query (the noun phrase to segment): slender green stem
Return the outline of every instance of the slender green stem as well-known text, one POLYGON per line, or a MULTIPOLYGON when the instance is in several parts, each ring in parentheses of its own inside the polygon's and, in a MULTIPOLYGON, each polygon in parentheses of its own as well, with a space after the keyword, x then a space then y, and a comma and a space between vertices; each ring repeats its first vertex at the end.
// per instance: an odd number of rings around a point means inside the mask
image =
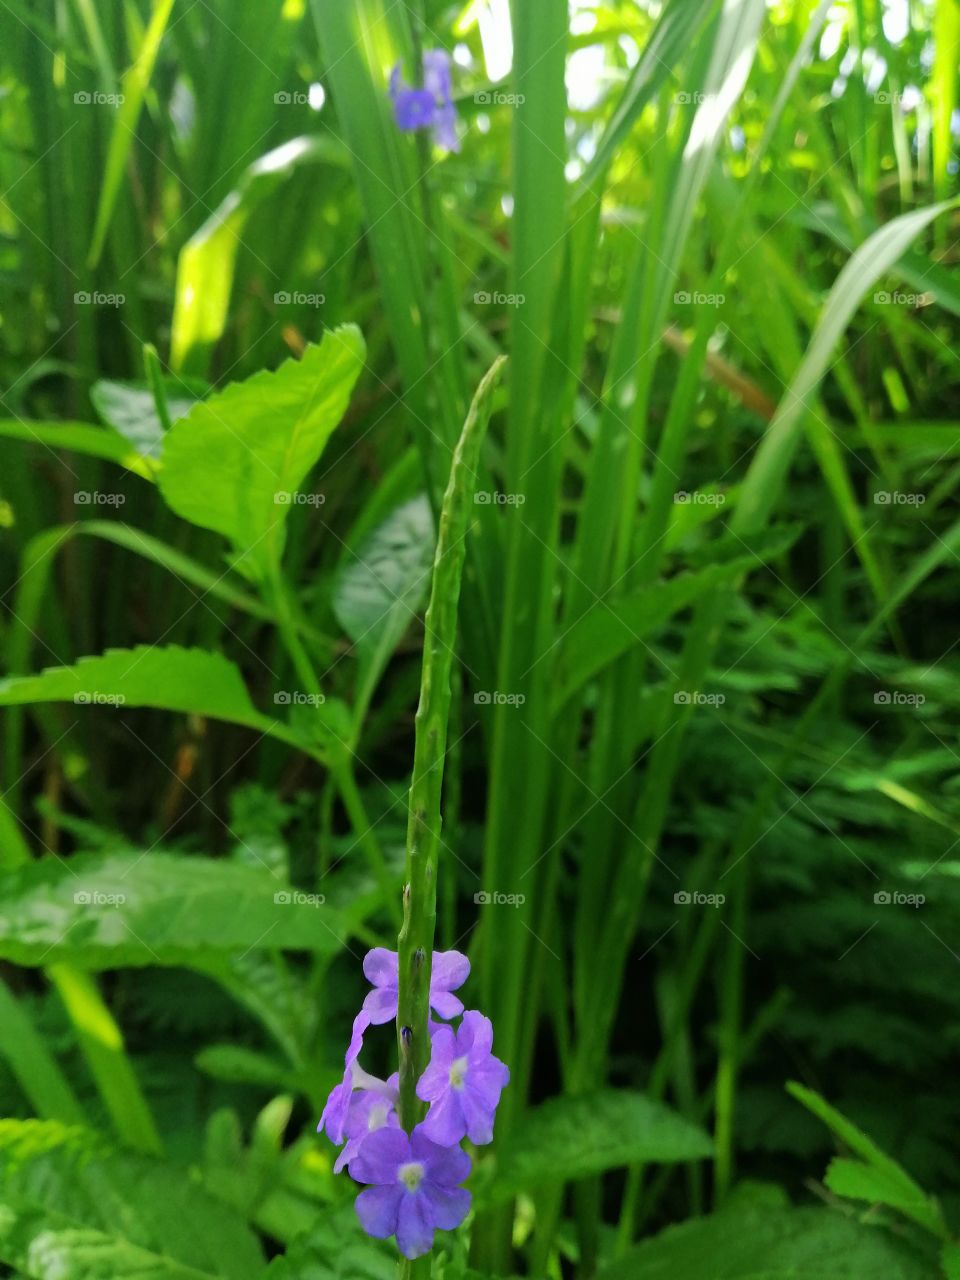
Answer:
MULTIPOLYGON (((441 800, 451 694, 451 676, 466 539, 480 449, 490 415, 493 394, 505 362, 501 356, 482 380, 470 409, 456 450, 441 510, 430 597, 425 619, 425 636, 420 698, 417 712, 413 774, 410 788, 405 882, 403 892, 403 923, 399 936, 399 992, 397 1026, 399 1061, 400 1121, 409 1133, 422 1117, 423 1105, 416 1096, 416 1085, 429 1060, 429 994, 436 921, 436 889, 441 826, 441 800)), ((429 1258, 401 1264, 401 1278, 429 1275, 429 1258)))

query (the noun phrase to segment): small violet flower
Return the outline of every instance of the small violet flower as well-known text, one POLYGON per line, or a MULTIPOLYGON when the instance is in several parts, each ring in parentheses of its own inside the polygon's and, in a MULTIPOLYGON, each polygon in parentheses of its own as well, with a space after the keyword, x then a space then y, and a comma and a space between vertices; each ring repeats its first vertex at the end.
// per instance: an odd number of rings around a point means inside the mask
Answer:
MULTIPOLYGON (((375 988, 365 998, 361 1011, 354 1020, 352 1035, 345 1059, 347 1066, 358 1057, 362 1046, 364 1033, 369 1025, 381 1025, 397 1017, 399 990, 399 969, 398 954, 383 948, 375 948, 367 953, 363 963, 364 974, 375 988)), ((456 951, 433 952, 430 991, 430 1006, 440 1018, 454 1018, 463 1011, 463 1003, 451 993, 465 982, 470 972, 470 963, 466 956, 456 951)))
POLYGON ((357 1197, 356 1208, 362 1226, 372 1237, 386 1238, 395 1234, 399 1251, 408 1259, 422 1256, 432 1247, 435 1229, 450 1230, 462 1223, 470 1207, 471 1194, 458 1186, 470 1173, 470 1158, 457 1148, 444 1148, 433 1143, 424 1134, 420 1125, 409 1136, 400 1128, 380 1128, 363 1139, 359 1154, 351 1161, 350 1174, 356 1181, 370 1185, 357 1197))
POLYGON ((467 1011, 456 1033, 446 1025, 439 1026, 432 1037, 432 1050, 430 1063, 417 1084, 417 1097, 431 1104, 427 1117, 419 1127, 428 1139, 443 1146, 453 1146, 466 1136, 476 1145, 492 1142, 494 1116, 502 1090, 509 1081, 509 1071, 505 1064, 492 1054, 493 1027, 491 1021, 478 1011, 467 1011))
POLYGON ((450 57, 443 49, 427 50, 423 56, 424 88, 412 88, 405 83, 399 64, 391 72, 389 90, 397 126, 403 131, 415 131, 425 128, 433 128, 435 143, 449 151, 459 151, 460 144, 456 131, 456 112, 452 97, 452 81, 450 57))
POLYGON ((374 1089, 359 1089, 352 1094, 344 1131, 347 1140, 334 1165, 334 1173, 338 1173, 352 1162, 358 1154, 367 1135, 382 1129, 399 1129, 399 1120, 395 1110, 398 1094, 399 1076, 395 1072, 386 1083, 386 1087, 374 1089))
POLYGON ((355 1060, 347 1064, 341 1083, 335 1086, 328 1097, 318 1127, 318 1132, 324 1130, 335 1145, 340 1145, 348 1138, 354 1138, 354 1092, 359 1091, 361 1096, 368 1095, 382 1098, 391 1109, 396 1107, 398 1084, 397 1072, 385 1082, 365 1072, 355 1060))

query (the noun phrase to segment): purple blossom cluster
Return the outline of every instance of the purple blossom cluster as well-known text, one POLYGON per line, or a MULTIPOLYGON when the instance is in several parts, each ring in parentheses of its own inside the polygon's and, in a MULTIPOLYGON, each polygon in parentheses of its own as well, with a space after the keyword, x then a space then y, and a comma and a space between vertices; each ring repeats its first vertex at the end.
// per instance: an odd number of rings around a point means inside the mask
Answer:
POLYGON ((427 128, 432 129, 435 143, 448 151, 456 152, 461 149, 456 129, 456 111, 452 96, 452 75, 450 57, 443 49, 426 50, 423 55, 423 88, 414 88, 405 83, 399 63, 392 71, 389 89, 397 125, 403 131, 415 131, 427 128))
POLYGON ((400 1253, 412 1260, 431 1249, 435 1231, 454 1229, 466 1218, 472 1195, 461 1186, 471 1170, 471 1158, 459 1147, 464 1138, 477 1145, 490 1143, 501 1091, 509 1081, 509 1068, 492 1054, 493 1027, 489 1019, 477 1011, 467 1011, 454 993, 469 977, 469 960, 457 951, 434 952, 429 997, 431 1012, 444 1021, 430 1021, 431 1053, 429 1064, 417 1083, 417 1096, 429 1106, 425 1118, 407 1135, 398 1118, 398 1074, 384 1081, 366 1073, 358 1062, 367 1029, 397 1019, 399 975, 398 954, 377 947, 366 955, 362 968, 372 986, 354 1022, 342 1080, 329 1095, 318 1127, 341 1149, 334 1167, 336 1173, 347 1167, 352 1178, 366 1187, 357 1197, 356 1210, 364 1230, 376 1238, 395 1236, 400 1253), (448 1021, 460 1017, 456 1030, 448 1021))

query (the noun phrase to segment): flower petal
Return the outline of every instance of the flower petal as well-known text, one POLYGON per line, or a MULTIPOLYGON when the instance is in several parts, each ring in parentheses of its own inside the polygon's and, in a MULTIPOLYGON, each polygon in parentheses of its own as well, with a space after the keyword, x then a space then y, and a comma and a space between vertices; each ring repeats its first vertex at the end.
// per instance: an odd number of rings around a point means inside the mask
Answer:
POLYGON ((423 1185, 423 1192, 429 1200, 431 1213, 435 1227, 445 1230, 452 1230, 461 1224, 470 1208, 472 1197, 470 1192, 462 1188, 451 1188, 426 1181, 423 1185))
POLYGON ((345 1065, 349 1065, 358 1058, 363 1045, 363 1036, 371 1021, 369 1014, 362 1009, 355 1018, 353 1023, 351 1040, 345 1056, 345 1065))
POLYGON ((431 1006, 440 1017, 450 1019, 456 1017, 462 1012, 464 1007, 462 1002, 458 997, 447 991, 437 991, 431 987, 430 1000, 431 1006))
POLYGON ((432 95, 425 90, 410 89, 400 91, 394 99, 394 112, 397 125, 402 131, 412 131, 432 125, 437 109, 432 95))
POLYGON ((353 1088, 351 1067, 348 1067, 340 1084, 334 1087, 327 1099, 318 1127, 318 1132, 325 1130, 329 1139, 336 1145, 340 1145, 344 1139, 344 1128, 348 1115, 353 1088))
POLYGON ((358 1217, 365 1231, 374 1238, 387 1238, 396 1232, 399 1207, 403 1194, 403 1188, 397 1183, 390 1186, 375 1186, 362 1191, 357 1197, 355 1206, 358 1217))
POLYGON ((419 1192, 403 1194, 398 1208, 396 1236, 398 1248, 406 1258, 411 1259, 421 1256, 429 1251, 433 1243, 434 1229, 429 1203, 425 1195, 419 1192))
POLYGON ((466 1127, 466 1134, 474 1144, 483 1145, 492 1141, 493 1133, 494 1110, 487 1107, 481 1097, 471 1090, 465 1089, 460 1093, 460 1104, 466 1127))
POLYGON ((410 1161, 410 1140, 401 1128, 384 1127, 368 1133, 361 1141, 359 1152, 351 1164, 351 1175, 357 1182, 384 1185, 396 1183, 398 1165, 410 1161))
POLYGON ((376 987, 382 987, 391 986, 396 988, 398 984, 398 954, 387 949, 378 947, 370 950, 366 955, 363 962, 363 972, 368 981, 376 987))
POLYGON ((469 1156, 457 1147, 448 1148, 433 1142, 423 1133, 423 1123, 414 1129, 410 1139, 410 1148, 413 1158, 424 1163, 426 1167, 426 1179, 440 1185, 453 1187, 465 1180, 470 1173, 471 1163, 469 1156))
POLYGON ((366 1017, 370 1025, 382 1025, 396 1017, 398 1006, 398 991, 396 987, 376 987, 365 998, 361 1014, 357 1017, 366 1017))
POLYGON ((455 1055, 455 1038, 452 1029, 446 1026, 440 1026, 431 1038, 431 1055, 430 1062, 417 1084, 417 1096, 425 1101, 430 1101, 438 1097, 449 1085, 449 1071, 455 1055))
POLYGON ((432 960, 431 989, 431 1004, 434 991, 450 991, 458 988, 468 979, 470 972, 470 962, 466 955, 454 950, 442 952, 434 952, 432 960))
POLYGON ((465 1012, 457 1034, 457 1054, 468 1054, 471 1061, 480 1058, 485 1058, 491 1053, 493 1040, 493 1026, 490 1019, 478 1011, 473 1010, 465 1012))
POLYGON ((437 1101, 432 1102, 427 1116, 418 1127, 430 1142, 444 1148, 456 1146, 465 1135, 467 1130, 467 1123, 461 1107, 463 1093, 447 1087, 437 1101))

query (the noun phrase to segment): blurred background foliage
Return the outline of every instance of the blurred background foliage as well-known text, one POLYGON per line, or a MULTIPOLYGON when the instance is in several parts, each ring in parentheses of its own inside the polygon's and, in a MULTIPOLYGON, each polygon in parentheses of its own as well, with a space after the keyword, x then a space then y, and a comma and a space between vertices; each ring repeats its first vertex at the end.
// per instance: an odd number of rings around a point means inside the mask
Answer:
POLYGON ((472 954, 474 1003, 490 1011, 513 1076, 493 1157, 476 1170, 478 1216, 436 1263, 447 1280, 480 1272, 638 1277, 701 1275, 705 1255, 730 1260, 717 1276, 958 1276, 948 1241, 960 1224, 952 1071, 960 1041, 956 560, 960 440, 957 0, 726 0, 423 3, 307 0, 5 0, 0 7, 0 642, 4 659, 0 1055, 0 1258, 14 1276, 102 1275, 327 1277, 393 1275, 392 1254, 361 1240, 316 1124, 360 995, 359 953, 392 940, 435 505, 471 391, 496 353, 511 352, 510 390, 497 403, 470 547, 447 781, 440 937, 472 954), (351 403, 287 521, 282 590, 242 577, 218 533, 177 516, 158 486, 166 431, 216 388, 276 367, 349 322, 367 346, 351 403), (279 734, 168 697, 78 708, 15 677, 135 645, 195 647, 227 658, 279 734), (394 131, 384 85, 391 66, 425 44, 453 52, 462 151, 434 154, 394 131), (859 1125, 943 1206, 944 1219, 919 1220, 892 1191, 819 1180, 828 1154, 853 1143, 783 1090, 799 1078, 859 1125), (76 863, 105 888, 137 884, 136 937, 71 908, 76 863), (570 1105, 605 1088, 609 1144, 629 1124, 664 1136, 588 1157, 570 1105), (327 899, 265 944, 271 906, 257 877, 327 899), (304 686, 300 649, 323 683, 327 716, 283 700, 304 686), (849 1197, 846 1213, 789 1207, 849 1197))

